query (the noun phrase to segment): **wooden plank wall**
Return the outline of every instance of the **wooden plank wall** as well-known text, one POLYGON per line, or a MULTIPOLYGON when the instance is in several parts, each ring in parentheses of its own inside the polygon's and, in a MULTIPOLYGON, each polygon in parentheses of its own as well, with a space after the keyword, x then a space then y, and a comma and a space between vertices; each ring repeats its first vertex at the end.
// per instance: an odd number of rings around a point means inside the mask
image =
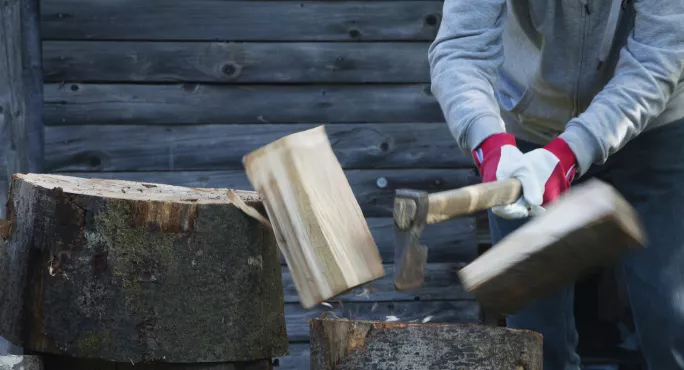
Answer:
MULTIPOLYGON (((320 0, 287 1, 215 0, 42 0, 42 20, 45 90, 45 154, 47 171, 81 176, 128 179, 193 186, 250 189, 240 161, 244 154, 285 135, 325 123, 334 149, 345 170, 381 251, 388 275, 392 272, 393 225, 390 217, 394 190, 400 186, 437 191, 479 182, 470 158, 459 151, 444 121, 440 108, 430 92, 426 48, 437 33, 442 1, 395 1, 369 0, 340 2, 320 0)), ((424 289, 407 295, 394 292, 390 276, 312 310, 302 309, 287 267, 283 264, 283 280, 291 355, 277 360, 280 369, 308 369, 308 320, 327 311, 341 317, 385 320, 388 315, 405 320, 428 320, 446 322, 473 322, 479 320, 478 305, 458 285, 455 271, 477 255, 478 239, 477 219, 470 217, 430 226, 424 234, 431 253, 428 277, 424 289)))

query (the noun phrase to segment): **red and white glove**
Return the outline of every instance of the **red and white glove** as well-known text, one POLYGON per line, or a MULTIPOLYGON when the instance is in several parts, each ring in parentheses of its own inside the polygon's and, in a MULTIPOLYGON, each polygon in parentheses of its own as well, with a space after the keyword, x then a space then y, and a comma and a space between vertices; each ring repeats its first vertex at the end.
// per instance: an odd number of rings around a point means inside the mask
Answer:
POLYGON ((499 133, 490 136, 482 142, 480 146, 473 151, 475 162, 480 172, 483 182, 499 180, 515 177, 521 182, 523 195, 513 204, 493 207, 492 212, 500 217, 510 219, 522 218, 543 213, 545 210, 543 206, 554 200, 561 194, 569 189, 576 172, 576 161, 575 156, 565 141, 558 137, 542 148, 537 149, 524 154, 517 148, 515 138, 509 133, 499 133))

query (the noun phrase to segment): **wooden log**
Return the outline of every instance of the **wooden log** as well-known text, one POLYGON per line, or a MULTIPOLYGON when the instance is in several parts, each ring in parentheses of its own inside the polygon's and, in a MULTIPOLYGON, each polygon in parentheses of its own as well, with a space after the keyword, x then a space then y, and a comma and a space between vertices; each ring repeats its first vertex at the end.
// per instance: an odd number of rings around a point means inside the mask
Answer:
POLYGON ((243 164, 254 189, 264 197, 264 204, 273 226, 276 239, 289 267, 303 307, 308 308, 355 287, 382 277, 384 272, 380 255, 369 228, 341 167, 331 147, 323 125, 284 137, 246 155, 243 164))
POLYGON ((274 123, 368 123, 445 122, 442 110, 426 84, 315 85, 237 85, 215 84, 49 84, 45 85, 45 125, 102 124, 181 124, 274 123))
MULTIPOLYGON (((6 218, 6 207, 11 176, 17 172, 41 172, 43 168, 44 149, 43 126, 43 93, 41 39, 39 28, 40 0, 7 0, 0 3, 0 219, 6 218)), ((0 337, 0 354, 21 354, 21 349, 10 343, 4 338, 0 337)))
POLYGON ((52 355, 43 356, 45 366, 45 370, 273 370, 272 361, 269 359, 239 362, 197 363, 174 363, 152 362, 135 363, 129 362, 114 362, 97 359, 89 359, 52 355))
POLYGON ((2 355, 0 358, 0 370, 46 370, 42 359, 40 356, 32 355, 2 355))
MULTIPOLYGON (((280 267, 275 240, 271 231, 228 199, 228 189, 196 189, 157 184, 29 174, 16 176, 11 187, 9 219, 12 225, 8 240, 0 248, 0 318, 0 334, 30 350, 123 362, 161 361, 172 362, 232 362, 268 358, 284 354, 287 348, 280 267)), ((261 209, 261 202, 255 193, 234 191, 247 205, 261 209)))
MULTIPOLYGON (((265 124, 161 126, 151 125, 94 125, 46 127, 46 170, 51 171, 119 171, 242 170, 242 156, 282 137, 318 126, 311 124, 265 124)), ((325 126, 334 152, 344 169, 396 169, 416 167, 423 168, 473 168, 473 159, 458 149, 457 144, 445 123, 407 123, 403 124, 333 124, 325 126)))
POLYGON ((198 40, 265 41, 356 41, 413 40, 432 41, 436 35, 442 8, 442 1, 347 1, 343 2, 325 1, 245 1, 199 0, 190 2, 179 0, 167 0, 162 7, 157 2, 129 1, 115 5, 106 0, 43 0, 42 28, 47 39, 76 40, 92 39, 101 40, 171 40, 194 41, 198 40))
POLYGON ((366 369, 423 370, 431 369, 450 370, 468 369, 473 370, 510 369, 542 370, 542 336, 536 332, 488 326, 432 323, 409 323, 361 321, 332 319, 316 319, 311 321, 311 370, 322 370, 366 369))
POLYGON ((427 51, 430 42, 340 42, 336 43, 322 42, 165 42, 127 41, 95 42, 83 41, 45 41, 43 45, 43 76, 46 82, 106 82, 129 83, 133 82, 252 83, 430 83, 427 51))

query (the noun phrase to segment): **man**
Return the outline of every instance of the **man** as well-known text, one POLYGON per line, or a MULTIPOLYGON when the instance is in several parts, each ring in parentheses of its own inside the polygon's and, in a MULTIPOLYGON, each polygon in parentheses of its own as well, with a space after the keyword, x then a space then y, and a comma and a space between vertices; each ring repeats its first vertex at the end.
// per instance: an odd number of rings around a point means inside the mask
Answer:
MULTIPOLYGON (((620 0, 445 0, 440 30, 429 51, 433 92, 441 106, 450 129, 462 150, 472 154, 484 181, 516 177, 522 182, 523 194, 517 203, 490 210, 491 235, 495 243, 537 213, 575 183, 594 176, 614 185, 637 210, 645 225, 649 243, 644 250, 624 258, 623 265, 640 345, 651 370, 684 369, 684 82, 684 0, 637 0, 633 3, 620 0)), ((573 289, 572 285, 532 304, 508 319, 508 326, 536 330, 544 335, 544 370, 580 369, 573 312, 573 289)))

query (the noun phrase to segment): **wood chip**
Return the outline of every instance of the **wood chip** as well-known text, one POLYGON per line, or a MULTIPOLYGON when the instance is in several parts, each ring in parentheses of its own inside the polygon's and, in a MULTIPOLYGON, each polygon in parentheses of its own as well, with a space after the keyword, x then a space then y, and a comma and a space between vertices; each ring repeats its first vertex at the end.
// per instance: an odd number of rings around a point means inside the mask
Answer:
POLYGON ((227 197, 234 205, 240 209, 245 213, 251 217, 254 218, 266 226, 270 229, 272 229, 272 226, 269 221, 258 212, 255 208, 248 205, 230 188, 227 192, 227 197))

